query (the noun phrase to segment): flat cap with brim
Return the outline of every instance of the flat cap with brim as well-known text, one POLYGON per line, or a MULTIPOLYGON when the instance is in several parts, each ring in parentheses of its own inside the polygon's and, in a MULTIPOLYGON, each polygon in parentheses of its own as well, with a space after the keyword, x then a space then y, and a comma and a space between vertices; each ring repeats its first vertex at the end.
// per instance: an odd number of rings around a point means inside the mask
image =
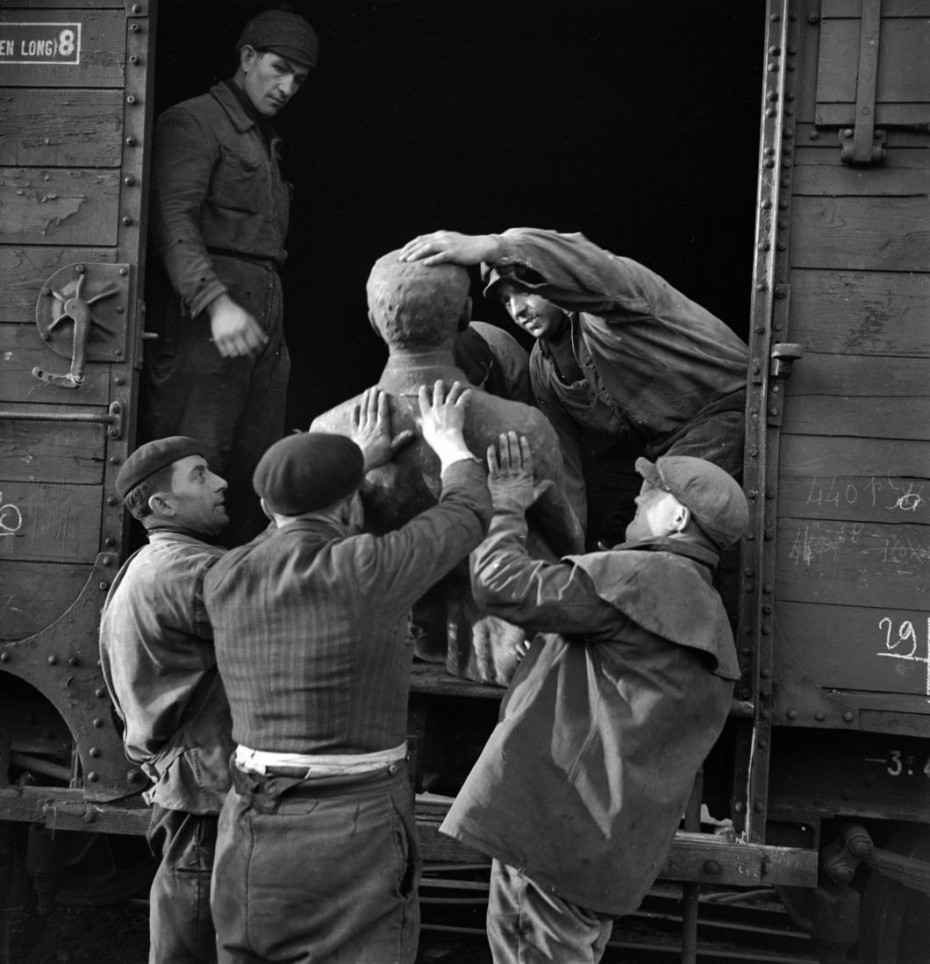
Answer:
POLYGON ((638 458, 635 464, 636 471, 651 484, 670 493, 683 505, 689 509, 698 525, 719 548, 725 548, 740 538, 748 526, 748 503, 740 485, 729 473, 713 463, 696 457, 668 455, 660 457, 653 463, 644 458, 638 458))
POLYGON ((162 469, 181 459, 191 455, 202 455, 205 447, 193 438, 182 436, 172 436, 149 442, 139 447, 126 459, 117 476, 115 488, 119 498, 124 499, 133 488, 162 469))
POLYGON ((299 515, 328 507, 357 490, 364 479, 364 456, 358 445, 346 436, 327 433, 304 433, 289 436, 275 443, 263 455, 253 475, 253 487, 271 511, 284 515, 299 515))
POLYGON ((237 44, 237 52, 247 45, 259 50, 268 50, 305 66, 312 67, 318 62, 319 40, 313 27, 301 16, 297 14, 278 10, 270 10, 259 14, 246 24, 237 44))

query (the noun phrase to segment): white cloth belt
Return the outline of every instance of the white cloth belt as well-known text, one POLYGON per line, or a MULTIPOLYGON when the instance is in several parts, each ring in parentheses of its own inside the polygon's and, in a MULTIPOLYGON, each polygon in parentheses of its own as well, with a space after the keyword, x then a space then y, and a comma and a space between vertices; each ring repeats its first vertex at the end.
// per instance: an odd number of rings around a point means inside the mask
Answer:
POLYGON ((235 765, 242 771, 264 775, 268 768, 282 767, 307 768, 306 778, 362 774, 378 770, 405 759, 407 754, 406 742, 390 749, 371 753, 349 754, 315 755, 295 753, 282 753, 254 750, 238 744, 235 754, 235 765))

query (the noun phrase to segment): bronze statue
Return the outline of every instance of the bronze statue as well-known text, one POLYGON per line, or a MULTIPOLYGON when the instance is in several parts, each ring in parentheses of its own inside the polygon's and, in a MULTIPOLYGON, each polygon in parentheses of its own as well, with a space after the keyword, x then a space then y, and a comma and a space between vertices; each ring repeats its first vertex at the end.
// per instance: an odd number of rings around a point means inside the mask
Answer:
MULTIPOLYGON (((400 262, 396 250, 377 260, 369 276, 367 290, 370 321, 389 348, 389 358, 377 386, 390 396, 393 434, 415 427, 418 388, 441 380, 449 387, 455 380, 468 385, 466 374, 454 364, 453 347, 457 334, 467 326, 471 314, 468 271, 455 265, 424 266, 419 262, 400 262)), ((508 683, 524 639, 522 630, 478 610, 471 593, 469 575, 464 564, 423 598, 411 616, 417 656, 436 662, 444 661, 449 672, 485 682, 508 683)), ((561 454, 554 429, 538 409, 475 389, 471 395, 464 435, 471 451, 484 454, 505 430, 516 429, 529 440, 541 492, 529 515, 530 531, 528 546, 532 555, 546 560, 583 550, 583 530, 564 492, 561 454)), ((367 530, 378 533, 398 527, 435 502, 440 491, 438 459, 420 438, 401 451, 390 465, 369 473, 362 491, 367 530)), ((353 413, 362 398, 358 395, 316 418, 309 429, 351 435, 353 413)))

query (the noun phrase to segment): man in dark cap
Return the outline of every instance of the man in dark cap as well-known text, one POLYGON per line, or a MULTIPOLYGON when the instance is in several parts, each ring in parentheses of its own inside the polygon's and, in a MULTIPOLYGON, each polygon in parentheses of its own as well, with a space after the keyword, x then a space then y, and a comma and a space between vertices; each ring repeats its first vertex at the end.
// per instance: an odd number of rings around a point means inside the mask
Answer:
POLYGON ((203 603, 203 576, 224 552, 213 543, 228 521, 224 505, 225 481, 210 471, 203 455, 205 447, 192 438, 176 436, 147 443, 131 454, 117 475, 116 490, 128 510, 146 529, 149 543, 126 561, 111 586, 103 610, 100 631, 100 662, 110 697, 123 723, 126 754, 155 782, 144 797, 153 807, 148 839, 154 854, 162 859, 150 890, 150 964, 202 964, 216 961, 215 937, 208 903, 218 815, 229 786, 228 760, 233 748, 228 704, 216 668, 211 629, 203 603))
POLYGON ((625 544, 614 550, 570 557, 548 564, 527 558, 525 512, 533 500, 532 457, 524 439, 511 432, 489 451, 490 486, 495 512, 487 538, 473 556, 475 598, 488 610, 538 635, 510 683, 498 725, 439 829, 493 858, 487 924, 495 964, 593 964, 601 958, 615 918, 633 912, 661 869, 687 802, 695 774, 723 727, 739 673, 730 625, 711 578, 720 551, 740 538, 748 522, 747 503, 737 482, 717 465, 691 456, 663 456, 653 464, 640 457, 635 466, 644 479, 625 544))
POLYGON ((291 190, 279 170, 280 140, 269 122, 291 100, 317 61, 318 39, 311 25, 296 14, 269 10, 248 22, 237 44, 238 66, 232 79, 216 84, 208 93, 173 106, 158 118, 154 139, 152 209, 153 244, 160 263, 150 272, 148 326, 159 336, 145 356, 144 425, 149 437, 196 433, 203 441, 208 462, 230 480, 227 499, 233 521, 223 538, 231 546, 248 540, 265 525, 251 486, 251 475, 263 451, 283 434, 286 392, 290 363, 283 331, 282 295, 278 269, 284 260, 291 190))
POLYGON ((443 466, 440 501, 398 529, 379 536, 363 532, 364 512, 358 492, 367 471, 385 465, 392 455, 387 397, 376 389, 367 391, 358 408, 354 440, 324 431, 291 436, 272 446, 255 469, 254 486, 277 528, 248 545, 229 552, 207 577, 206 604, 214 629, 219 667, 229 696, 236 743, 233 785, 221 814, 212 905, 221 962, 330 961, 412 964, 416 955, 419 922, 418 887, 420 864, 411 789, 405 767, 407 704, 413 645, 406 630, 410 606, 466 556, 482 540, 492 510, 483 467, 467 448, 462 431, 471 393, 455 383, 446 397, 441 381, 430 392, 422 386, 418 394, 421 433, 443 466))
POLYGON ((589 510, 585 476, 594 473, 610 505, 591 504, 592 522, 597 508, 596 527, 588 526, 588 546, 618 541, 629 518, 626 473, 606 473, 602 468, 621 451, 653 458, 669 454, 702 457, 738 476, 742 472, 743 428, 748 347, 726 324, 643 265, 600 248, 583 236, 533 228, 513 228, 498 234, 469 236, 445 230, 417 237, 404 247, 402 258, 432 264, 482 265, 486 296, 500 299, 513 321, 536 340, 530 359, 531 386, 537 403, 558 431, 575 508, 583 522, 589 510))

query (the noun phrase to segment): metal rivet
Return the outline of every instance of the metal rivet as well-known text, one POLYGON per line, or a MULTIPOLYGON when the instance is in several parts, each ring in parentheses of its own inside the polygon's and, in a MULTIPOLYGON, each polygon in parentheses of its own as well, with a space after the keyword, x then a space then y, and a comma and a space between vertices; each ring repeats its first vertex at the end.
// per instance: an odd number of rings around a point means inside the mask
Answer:
POLYGON ((117 497, 112 495, 107 497, 107 504, 111 506, 115 506, 118 502, 117 497))
POLYGON ((131 105, 134 105, 136 102, 136 96, 131 94, 126 97, 126 102, 131 105))
POLYGON ((126 215, 121 218, 122 225, 129 226, 134 222, 130 216, 126 215))
POLYGON ((823 721, 825 719, 825 715, 824 711, 817 711, 815 714, 815 720, 819 721, 823 721))
POLYGON ((124 277, 128 275, 128 269, 122 266, 119 270, 119 275, 124 277))
POLYGON ((778 413, 778 409, 775 407, 770 407, 768 410, 768 414, 771 416, 776 416, 778 413))
POLYGON ((798 715, 798 711, 792 708, 788 710, 786 715, 788 719, 792 720, 796 719, 798 715))
POLYGON ((105 687, 97 687, 95 690, 95 696, 99 698, 105 697, 107 694, 105 687))
POLYGON ((755 332, 760 334, 764 333, 765 329, 764 326, 760 325, 755 327, 755 332))
POLYGON ((55 665, 59 662, 57 656, 53 655, 49 655, 47 658, 47 663, 50 665, 55 665))
POLYGON ((751 578, 755 576, 755 570, 751 567, 747 567, 745 570, 745 576, 751 578))
POLYGON ((703 870, 706 874, 711 876, 718 875, 721 871, 721 865, 715 860, 709 859, 704 862, 703 866, 703 870))
POLYGON ((760 801, 755 801, 753 805, 753 809, 755 813, 760 813, 764 811, 764 804, 760 801))
POLYGON ((88 752, 90 757, 94 758, 98 758, 100 755, 100 750, 95 747, 91 747, 88 752))
MULTIPOLYGON (((125 385, 125 378, 122 376, 117 376, 114 380, 116 385, 125 385)), ((119 460, 111 460, 115 463, 119 460)))
POLYGON ((809 23, 813 24, 817 24, 820 18, 818 13, 810 13, 807 18, 809 23))
POLYGON ((765 111, 765 117, 771 118, 776 116, 776 110, 773 108, 767 108, 765 111))
POLYGON ((92 723, 95 728, 103 728, 104 723, 102 718, 97 717, 92 719, 92 723))
POLYGON ((758 489, 750 489, 746 494, 749 499, 756 499, 758 496, 758 489))
POLYGON ((98 780, 98 776, 95 771, 91 771, 87 773, 86 778, 89 782, 95 782, 98 780))
POLYGON ((751 448, 747 451, 750 456, 750 457, 754 458, 758 456, 758 450, 755 448, 751 448))
POLYGON ((136 182, 134 176, 128 176, 124 178, 124 184, 127 186, 133 186, 136 182))
POLYGON ((5 651, 0 654, 0 661, 5 663, 10 661, 10 654, 5 651))
POLYGON ((767 285, 765 282, 761 282, 756 285, 756 291, 761 292, 767 290, 767 285))
POLYGON ((772 206, 771 200, 767 199, 761 202, 760 207, 764 210, 769 210, 772 206))
POLYGON ((843 720, 848 723, 852 722, 854 719, 854 714, 850 711, 846 711, 843 715, 843 720))
POLYGON ((68 662, 70 666, 75 667, 79 665, 80 661, 78 657, 73 655, 68 658, 68 662))
POLYGON ((111 537, 106 537, 104 540, 104 545, 111 547, 115 545, 115 539, 111 537))
POLYGON ((134 54, 129 56, 129 62, 133 65, 139 65, 139 57, 134 54))
POLYGON ((778 64, 774 63, 770 63, 766 69, 770 72, 778 72, 779 68, 778 64))
POLYGON ((130 25, 130 31, 136 33, 140 32, 141 28, 139 24, 135 23, 130 25))
POLYGON ((770 595, 773 591, 773 586, 770 584, 763 584, 763 592, 770 595))
POLYGON ((109 583, 105 581, 101 581, 99 584, 99 589, 102 590, 107 590, 109 587, 109 583))
POLYGON ((125 140, 125 144, 130 147, 135 146, 137 142, 135 136, 128 136, 125 140))

